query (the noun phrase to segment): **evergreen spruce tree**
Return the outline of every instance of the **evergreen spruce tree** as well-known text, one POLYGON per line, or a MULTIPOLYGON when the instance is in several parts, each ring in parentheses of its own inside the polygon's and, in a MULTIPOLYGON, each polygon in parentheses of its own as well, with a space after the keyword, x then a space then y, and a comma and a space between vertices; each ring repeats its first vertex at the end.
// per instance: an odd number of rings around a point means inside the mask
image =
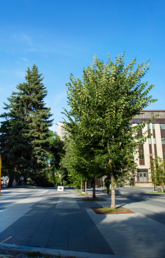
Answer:
POLYGON ((24 103, 25 114, 25 118, 28 125, 26 130, 24 130, 24 135, 25 137, 31 145, 31 177, 36 183, 41 184, 40 180, 41 178, 41 172, 45 178, 45 173, 46 161, 45 159, 47 150, 49 149, 49 131, 48 127, 52 125, 52 120, 48 120, 51 116, 50 112, 50 108, 45 107, 44 99, 47 95, 47 91, 42 82, 43 81, 42 74, 39 74, 36 65, 33 65, 32 72, 28 67, 27 74, 25 77, 27 82, 20 85, 19 90, 20 90, 19 95, 22 99, 22 103, 24 103))
POLYGON ((30 145, 24 137, 22 129, 26 126, 23 113, 23 109, 19 102, 14 93, 13 92, 11 98, 7 98, 10 104, 5 104, 5 109, 9 112, 4 112, 1 116, 1 118, 6 119, 1 123, 0 132, 0 150, 2 154, 2 171, 3 175, 7 175, 9 178, 9 187, 12 187, 12 183, 14 179, 19 180, 20 176, 22 176, 26 179, 28 177, 29 165, 28 161, 29 149, 30 145))
POLYGON ((1 118, 7 118, 2 123, 0 131, 0 147, 2 154, 4 168, 8 173, 10 177, 14 178, 17 173, 24 176, 25 182, 28 176, 38 184, 41 184, 41 180, 45 175, 46 160, 45 159, 47 151, 49 147, 49 126, 51 126, 53 120, 48 119, 51 117, 50 108, 45 107, 44 99, 47 94, 47 91, 42 82, 42 74, 39 74, 35 64, 32 69, 33 70, 27 69, 27 75, 25 76, 26 82, 22 83, 17 86, 18 92, 13 92, 11 98, 7 98, 10 104, 5 104, 5 109, 8 111, 1 115, 1 118))

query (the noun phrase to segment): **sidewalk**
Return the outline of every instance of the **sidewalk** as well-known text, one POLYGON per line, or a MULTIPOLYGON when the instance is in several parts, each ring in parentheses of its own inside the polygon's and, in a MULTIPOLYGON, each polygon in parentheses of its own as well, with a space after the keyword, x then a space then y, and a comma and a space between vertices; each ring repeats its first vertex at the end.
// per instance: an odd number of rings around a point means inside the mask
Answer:
MULTIPOLYGON (((58 192, 54 189, 48 190, 44 190, 38 189, 34 190, 30 189, 26 190, 26 196, 23 200, 18 198, 18 191, 15 200, 13 196, 14 202, 0 211, 0 242, 12 235, 12 238, 6 241, 5 244, 10 245, 16 245, 12 248, 16 248, 21 245, 27 248, 35 248, 43 250, 50 250, 64 252, 71 252, 78 255, 77 257, 85 257, 84 255, 88 255, 87 257, 113 257, 115 255, 133 258, 140 257, 150 258, 148 257, 163 258, 165 253, 164 241, 165 237, 165 199, 156 197, 152 198, 152 196, 146 197, 141 201, 136 201, 136 192, 133 199, 129 199, 126 194, 118 193, 116 197, 116 204, 124 205, 137 213, 129 214, 107 215, 97 215, 90 207, 98 207, 110 205, 110 197, 105 194, 97 192, 102 197, 108 200, 104 202, 94 201, 85 202, 72 190, 67 190, 63 192, 58 192), (2 227, 2 216, 3 217, 5 226, 2 227)), ((21 197, 24 191, 21 188, 20 195, 21 197)), ((4 203, 9 199, 4 198, 4 203)))

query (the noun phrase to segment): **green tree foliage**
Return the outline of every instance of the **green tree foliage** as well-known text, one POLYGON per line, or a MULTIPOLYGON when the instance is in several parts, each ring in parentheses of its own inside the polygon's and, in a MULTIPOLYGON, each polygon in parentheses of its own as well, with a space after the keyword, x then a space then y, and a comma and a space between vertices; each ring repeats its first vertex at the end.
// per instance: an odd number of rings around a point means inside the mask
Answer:
MULTIPOLYGON (((64 121, 65 129, 69 132, 69 136, 82 148, 86 151, 88 156, 91 160, 91 165, 98 164, 106 170, 106 174, 110 174, 111 186, 111 207, 115 207, 115 188, 118 182, 127 178, 127 174, 133 166, 132 154, 138 152, 138 146, 143 144, 148 136, 146 134, 142 135, 136 133, 143 128, 147 122, 143 122, 135 126, 130 126, 130 120, 137 115, 150 104, 156 101, 152 96, 148 96, 149 91, 153 88, 154 84, 148 87, 148 82, 143 83, 141 80, 148 70, 149 63, 138 65, 134 72, 135 59, 129 64, 125 66, 123 57, 124 53, 117 57, 114 64, 109 56, 107 65, 95 56, 94 61, 91 66, 83 69, 83 81, 74 78, 71 73, 70 80, 71 82, 66 84, 68 97, 68 103, 71 109, 69 112, 64 108, 64 113, 70 122, 64 121)), ((99 170, 93 165, 93 169, 89 169, 89 174, 96 176, 99 170)))
POLYGON ((94 179, 96 178, 100 178, 101 175, 105 174, 105 171, 100 167, 99 162, 94 154, 92 147, 96 144, 92 141, 93 146, 89 141, 88 146, 86 144, 86 148, 83 147, 84 142, 83 144, 84 139, 83 138, 79 139, 76 137, 76 133, 74 131, 74 135, 69 134, 65 139, 65 155, 62 160, 61 165, 61 166, 66 168, 69 172, 69 175, 71 179, 71 181, 75 186, 79 188, 82 181, 87 181, 92 179, 94 183, 93 184, 93 197, 95 197, 95 183, 94 179))
POLYGON ((57 185, 58 179, 59 178, 58 176, 60 168, 60 163, 62 155, 64 155, 65 151, 64 150, 64 143, 57 134, 56 132, 50 131, 49 136, 49 149, 47 153, 48 164, 47 169, 48 173, 49 181, 53 182, 54 185, 57 185))
POLYGON ((47 91, 42 82, 42 74, 39 74, 36 65, 33 65, 32 70, 27 69, 27 75, 25 76, 26 82, 20 84, 16 87, 18 91, 16 92, 12 92, 11 98, 8 98, 9 104, 4 103, 6 112, 3 113, 0 117, 6 120, 1 122, 0 135, 0 149, 2 154, 3 166, 4 172, 5 170, 11 179, 15 178, 19 176, 24 176, 25 180, 29 177, 37 183, 35 184, 41 184, 41 177, 44 178, 46 165, 45 158, 46 151, 48 150, 49 144, 49 126, 51 126, 53 120, 48 120, 51 116, 50 109, 45 107, 44 99, 47 95, 47 91))
POLYGON ((86 168, 85 165, 86 165, 84 160, 83 162, 83 157, 81 156, 80 151, 76 147, 75 143, 72 139, 68 138, 65 138, 64 144, 65 154, 62 158, 60 164, 63 177, 66 181, 66 177, 68 177, 68 183, 75 186, 76 188, 80 188, 81 182, 83 179, 84 181, 84 173, 86 168))
POLYGON ((155 159, 151 158, 151 171, 152 181, 154 185, 162 187, 161 188, 163 194, 164 192, 165 176, 165 161, 164 159, 157 156, 156 155, 155 159))

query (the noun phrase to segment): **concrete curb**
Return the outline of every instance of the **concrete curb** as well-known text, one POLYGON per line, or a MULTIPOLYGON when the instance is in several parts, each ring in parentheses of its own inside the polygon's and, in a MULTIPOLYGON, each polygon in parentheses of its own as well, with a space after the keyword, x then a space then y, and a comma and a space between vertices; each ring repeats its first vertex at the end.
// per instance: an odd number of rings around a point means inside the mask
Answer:
MULTIPOLYGON (((128 258, 129 257, 124 256, 113 255, 103 254, 87 253, 85 252, 69 251, 55 249, 43 248, 35 247, 25 246, 6 244, 0 244, 0 250, 5 251, 9 251, 14 253, 18 252, 27 253, 37 252, 38 251, 43 255, 61 256, 61 258, 64 257, 73 257, 78 258, 76 257, 83 258, 128 258)), ((130 256, 129 258, 132 258, 130 256)))

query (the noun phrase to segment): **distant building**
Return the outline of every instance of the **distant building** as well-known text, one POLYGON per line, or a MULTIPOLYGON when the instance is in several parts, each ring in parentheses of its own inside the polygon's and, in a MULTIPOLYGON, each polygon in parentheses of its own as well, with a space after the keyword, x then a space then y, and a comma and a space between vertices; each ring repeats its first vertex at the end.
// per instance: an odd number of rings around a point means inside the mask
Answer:
POLYGON ((62 126, 63 124, 62 123, 58 123, 58 134, 61 140, 65 139, 64 138, 64 134, 65 136, 66 132, 62 126))
MULTIPOLYGON (((134 117, 130 122, 132 125, 136 125, 140 123, 142 121, 146 121, 150 118, 155 115, 159 115, 159 116, 153 119, 151 123, 146 125, 140 133, 145 133, 143 132, 148 131, 149 135, 150 133, 154 134, 145 142, 143 146, 139 147, 140 153, 140 157, 138 154, 134 155, 134 159, 136 160, 137 158, 137 168, 135 172, 135 185, 142 186, 148 186, 152 185, 151 173, 150 168, 150 159, 151 157, 155 158, 155 155, 165 159, 165 110, 143 110, 145 111, 141 111, 141 114, 134 117)), ((66 132, 62 127, 62 123, 58 123, 58 134, 62 140, 66 132)))

